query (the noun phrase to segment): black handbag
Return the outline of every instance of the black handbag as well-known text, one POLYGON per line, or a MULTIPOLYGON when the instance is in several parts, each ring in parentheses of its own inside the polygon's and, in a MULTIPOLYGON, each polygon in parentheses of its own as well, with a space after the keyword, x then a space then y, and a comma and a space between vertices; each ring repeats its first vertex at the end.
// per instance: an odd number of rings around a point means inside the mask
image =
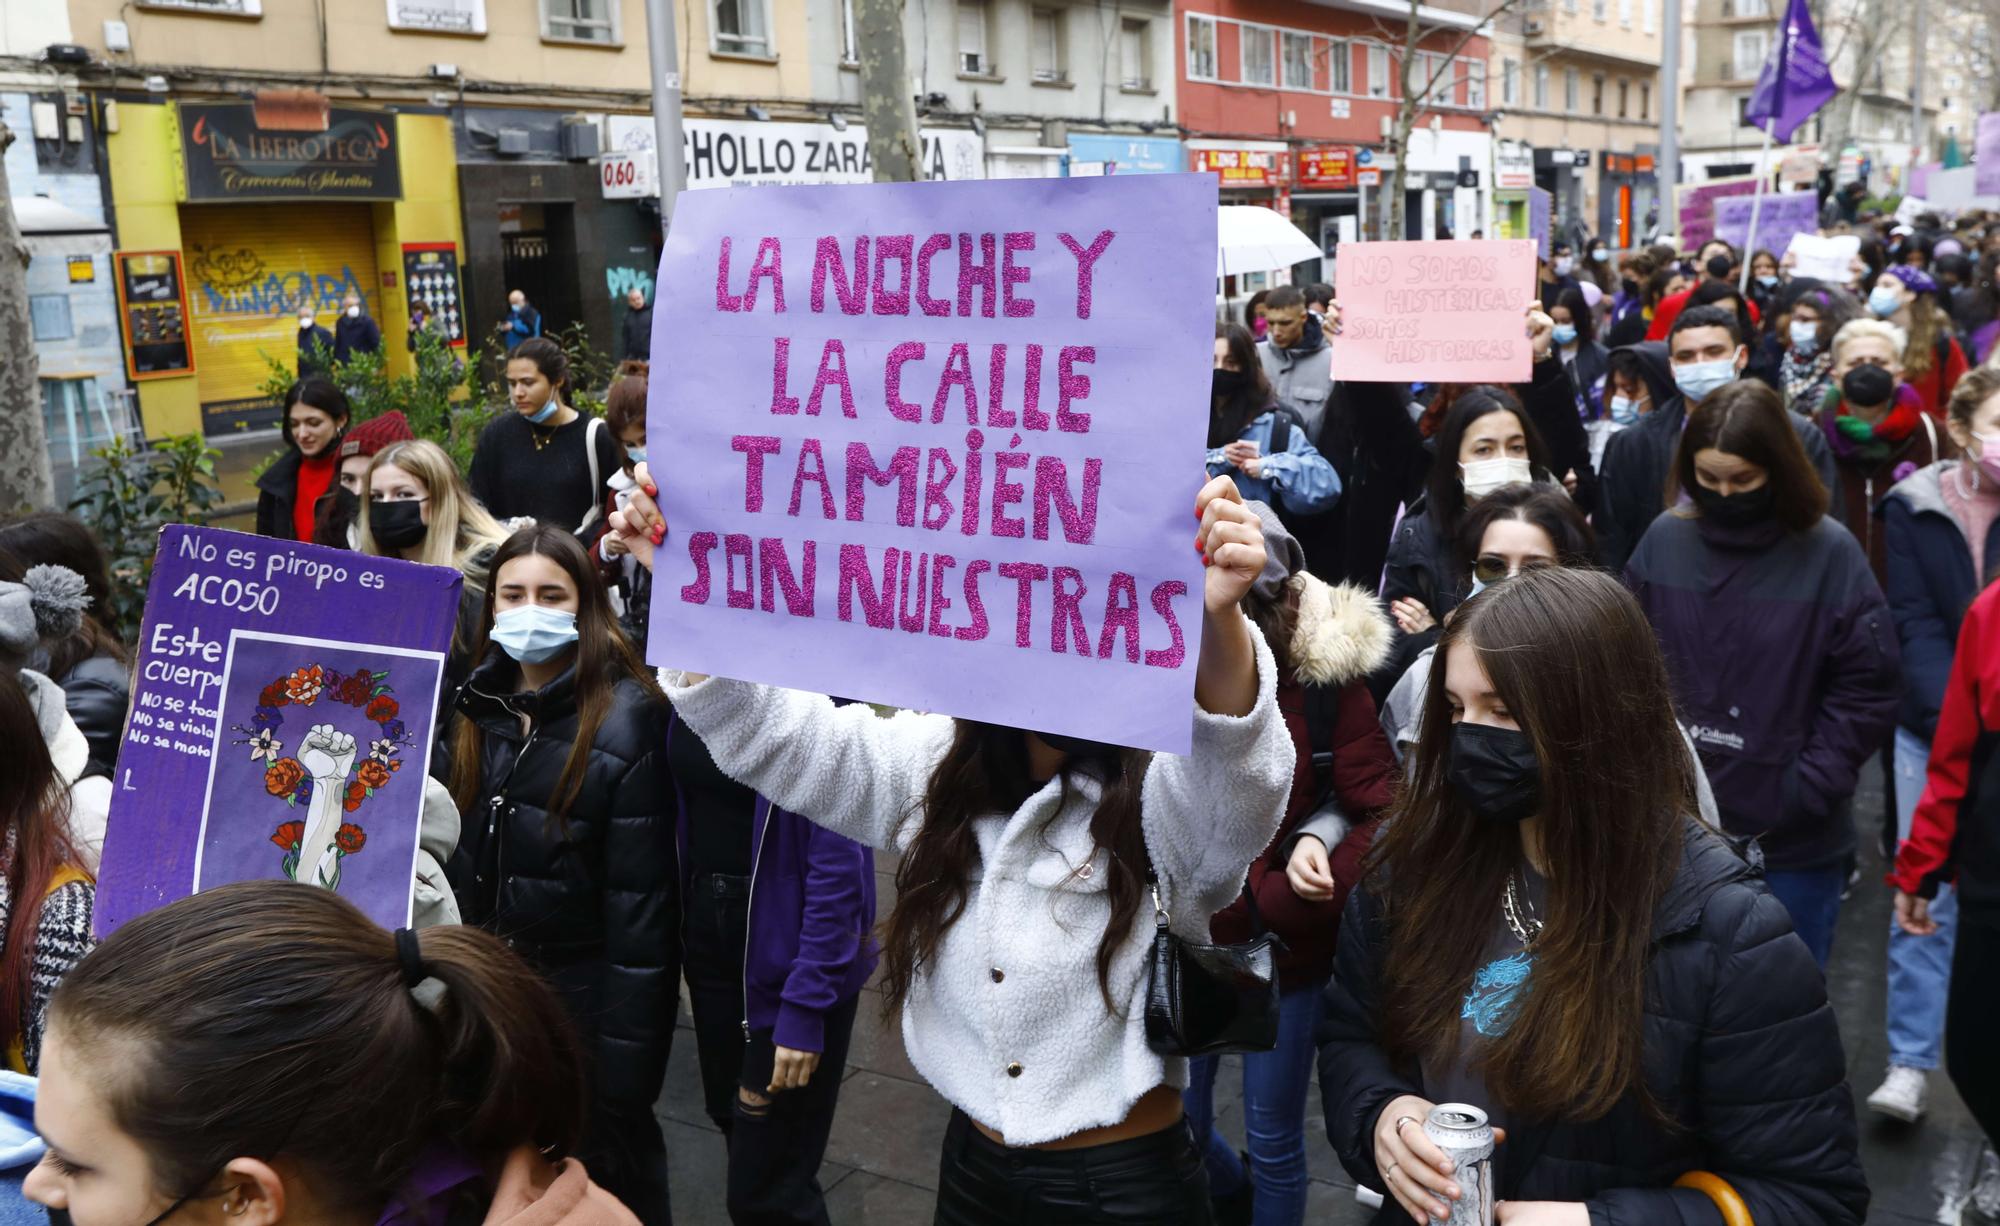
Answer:
POLYGON ((1275 951, 1286 948, 1282 939, 1266 931, 1252 890, 1244 890, 1253 932, 1251 941, 1230 946, 1186 941, 1170 930, 1170 917, 1160 903, 1156 877, 1150 870, 1147 879, 1155 909, 1156 929, 1151 958, 1145 1017, 1148 1046, 1156 1053, 1172 1057, 1273 1050, 1278 1036, 1280 987, 1275 969, 1275 951))

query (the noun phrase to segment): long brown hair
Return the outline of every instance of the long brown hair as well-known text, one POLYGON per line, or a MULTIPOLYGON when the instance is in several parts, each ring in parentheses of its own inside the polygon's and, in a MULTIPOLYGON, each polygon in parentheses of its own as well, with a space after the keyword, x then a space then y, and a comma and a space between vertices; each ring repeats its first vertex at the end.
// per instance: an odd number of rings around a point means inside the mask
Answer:
MULTIPOLYGON (((973 824, 977 818, 1015 810, 1041 786, 1031 778, 1025 731, 959 719, 951 746, 929 779, 917 813, 918 831, 903 855, 896 874, 897 899, 886 923, 883 944, 884 1016, 899 1012, 917 975, 934 960, 948 930, 962 915, 970 890, 970 867, 979 855, 973 824)), ((1151 758, 1148 752, 1108 748, 1102 754, 1073 756, 1064 764, 1057 814, 1070 799, 1078 778, 1088 775, 1102 787, 1101 797, 1089 824, 1094 847, 1107 852, 1106 887, 1112 913, 1096 951, 1097 978, 1108 1011, 1117 1012, 1108 987, 1112 958, 1128 935, 1146 889, 1145 878, 1149 863, 1140 820, 1142 782, 1151 758)))
MULTIPOLYGON (((618 625, 607 600, 603 586, 581 544, 567 530, 547 525, 530 525, 509 536, 494 555, 487 582, 474 659, 487 655, 501 573, 506 563, 531 554, 549 558, 567 575, 578 592, 578 644, 575 651, 573 686, 578 722, 570 753, 552 791, 547 812, 560 823, 581 789, 596 733, 611 708, 617 683, 629 677, 660 703, 666 702, 652 675, 618 625)), ((456 720, 450 789, 462 813, 476 805, 482 781, 483 731, 473 718, 456 720)))
POLYGON ((51 1030, 107 1101, 118 1126, 146 1151, 160 1195, 195 1195, 231 1160, 244 1157, 294 1162, 332 1219, 378 1215, 401 1189, 424 1151, 443 1142, 492 1167, 524 1144, 560 1158, 577 1146, 584 1117, 582 1060, 565 1011, 551 988, 502 941, 477 927, 445 926, 416 933, 421 972, 444 986, 434 1008, 420 1002, 407 985, 395 938, 333 891, 275 880, 224 884, 127 921, 63 980, 50 1003, 51 1030))
POLYGON ((1459 800, 1445 773, 1453 730, 1445 667, 1453 648, 1468 645, 1533 746, 1541 768, 1540 837, 1551 872, 1544 930, 1536 941, 1533 977, 1506 1034, 1473 1058, 1473 1066, 1509 1112, 1539 1118, 1597 1119, 1642 1083, 1644 978, 1655 906, 1677 871, 1683 816, 1696 812, 1691 770, 1671 707, 1667 677, 1652 631, 1631 594, 1612 576, 1588 570, 1550 568, 1523 572, 1461 605, 1438 645, 1406 787, 1369 858, 1370 887, 1384 901, 1387 936, 1379 1035, 1393 1058, 1411 1063, 1459 1057, 1462 1003, 1501 910, 1503 887, 1522 857, 1518 828, 1480 820, 1459 800))
MULTIPOLYGON (((44 900, 59 868, 80 863, 68 835, 68 792, 54 765, 26 689, 16 674, 0 669, 0 744, 9 747, 0 757, 0 841, 12 840, 3 871, 11 903, 6 918, 4 947, 0 947, 0 1047, 17 1039, 30 987, 31 961, 44 900)), ((51 693, 48 701, 60 701, 59 694, 51 693)))
MULTIPOLYGON (((1788 530, 1802 533, 1818 522, 1828 511, 1828 494, 1801 442, 1778 392, 1758 379, 1738 379, 1712 392, 1687 418, 1665 494, 1666 506, 1673 507, 1682 493, 1694 500, 1698 484, 1694 459, 1701 450, 1712 449, 1741 458, 1764 469, 1773 492, 1772 516, 1788 530)), ((1698 504, 1691 504, 1685 513, 1698 514, 1698 504)))

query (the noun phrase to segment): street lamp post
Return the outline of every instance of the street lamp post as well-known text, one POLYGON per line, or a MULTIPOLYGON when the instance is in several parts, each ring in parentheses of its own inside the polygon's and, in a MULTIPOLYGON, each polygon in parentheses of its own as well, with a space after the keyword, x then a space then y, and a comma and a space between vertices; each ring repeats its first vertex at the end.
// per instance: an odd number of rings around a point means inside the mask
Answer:
POLYGON ((669 228, 677 196, 685 187, 682 91, 676 30, 669 0, 646 0, 649 52, 651 64, 656 159, 663 230, 669 228))

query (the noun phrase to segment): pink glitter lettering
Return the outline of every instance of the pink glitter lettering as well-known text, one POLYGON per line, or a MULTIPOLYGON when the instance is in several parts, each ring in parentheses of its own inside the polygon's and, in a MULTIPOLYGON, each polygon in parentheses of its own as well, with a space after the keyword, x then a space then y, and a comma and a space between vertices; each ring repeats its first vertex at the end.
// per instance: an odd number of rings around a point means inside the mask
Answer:
POLYGON ((1059 239, 1077 261, 1077 315, 1079 319, 1088 319, 1091 315, 1093 266, 1114 239, 1114 231, 1106 230, 1100 232, 1088 248, 1081 247, 1069 233, 1060 234, 1059 239))
POLYGON ((1013 562, 1001 564, 997 572, 1004 578, 1016 580, 1018 586, 1016 632, 1016 646, 1024 648, 1031 646, 1031 620, 1033 604, 1033 584, 1048 576, 1048 568, 1042 564, 1013 562))
POLYGON ((1004 315, 1008 318, 1026 318, 1035 315, 1035 301, 1023 297, 1016 299, 1014 292, 1015 285, 1025 285, 1031 277, 1030 268, 1014 266, 1013 257, 1016 252, 1032 252, 1035 248, 1035 235, 1031 232, 1008 232, 1003 239, 1003 251, 1000 284, 1004 315))
POLYGON ((1010 410, 1003 407, 1007 348, 1006 343, 996 343, 992 347, 989 365, 989 383, 987 425, 998 429, 1013 429, 1017 425, 1015 414, 1010 410))
POLYGON ((1101 659, 1110 659, 1119 630, 1126 632, 1125 657, 1129 663, 1138 663, 1140 659, 1140 638, 1139 603, 1135 576, 1121 571, 1112 573, 1107 592, 1105 613, 1096 655, 1101 659))
POLYGON ((973 296, 975 289, 983 290, 983 307, 978 313, 986 318, 994 318, 996 293, 996 243, 994 234, 986 233, 976 236, 983 262, 975 261, 973 251, 974 235, 961 232, 958 236, 959 254, 959 272, 957 296, 957 309, 959 316, 973 316, 973 296))
POLYGON ((865 547, 855 544, 842 544, 839 553, 838 617, 843 622, 853 622, 853 604, 857 592, 862 605, 864 621, 872 628, 893 629, 895 618, 895 578, 900 550, 892 547, 885 551, 880 589, 874 586, 865 547))
POLYGON ((706 604, 711 596, 711 578, 708 556, 720 543, 717 533, 703 530, 692 533, 688 539, 689 557, 695 568, 696 574, 694 580, 680 588, 680 597, 684 603, 699 605, 706 604))
POLYGON ((963 591, 971 620, 969 624, 954 631, 954 637, 959 641, 983 641, 989 632, 989 624, 982 599, 979 592, 978 579, 980 575, 991 568, 991 563, 981 558, 968 563, 963 583, 963 591))
POLYGON ((741 311, 748 312, 755 309, 760 281, 768 278, 772 282, 774 313, 782 313, 786 310, 782 275, 782 257, 780 240, 775 237, 766 237, 761 241, 750 271, 748 283, 742 299, 741 311))
POLYGON ((767 613, 774 612, 777 589, 782 589, 787 612, 792 616, 810 618, 815 615, 816 543, 810 540, 803 542, 800 577, 795 579, 783 538, 765 537, 759 539, 757 552, 759 567, 761 607, 767 613))
POLYGON ((1078 655, 1088 658, 1092 653, 1089 635, 1080 610, 1080 603, 1087 590, 1079 570, 1058 566, 1053 570, 1052 637, 1052 650, 1057 653, 1067 653, 1070 636, 1074 636, 1078 655), (1073 593, 1066 590, 1069 583, 1076 585, 1073 593))
POLYGON ((942 421, 951 389, 960 388, 969 425, 978 425, 977 398, 970 366, 969 345, 963 342, 956 342, 951 345, 933 402, 931 421, 937 423, 942 421))
POLYGON ((801 443, 789 505, 788 514, 795 517, 800 514, 804 483, 815 482, 820 486, 823 519, 836 521, 837 515, 820 443, 817 438, 806 438, 801 443))
POLYGON ((893 481, 898 483, 896 523, 904 527, 915 526, 920 449, 913 445, 898 447, 887 467, 877 468, 867 443, 856 441, 848 444, 846 452, 846 518, 850 521, 861 521, 865 519, 866 485, 869 481, 884 487, 893 481))
POLYGON ((1151 594, 1151 604, 1155 611, 1165 622, 1171 634, 1171 646, 1164 650, 1152 649, 1144 652, 1144 665, 1165 668, 1170 670, 1180 668, 1185 661, 1186 651, 1183 632, 1175 616, 1172 603, 1175 598, 1187 594, 1187 585, 1181 581, 1169 580, 1156 585, 1151 594))
POLYGON ((734 435, 731 441, 732 450, 745 455, 745 511, 749 513, 760 512, 763 500, 763 476, 762 461, 764 456, 779 453, 782 441, 776 436, 734 435))
POLYGON ((1021 429, 1047 431, 1050 427, 1049 415, 1039 410, 1039 399, 1043 349, 1042 345, 1030 343, 1026 347, 1026 370, 1024 378, 1023 400, 1021 429))
POLYGON ((897 600, 899 627, 905 632, 922 634, 925 629, 925 602, 929 586, 928 577, 930 554, 920 554, 904 551, 900 566, 900 588, 897 600), (915 572, 912 576, 912 562, 915 558, 915 572))
POLYGON ((732 533, 723 537, 726 590, 728 608, 749 610, 755 608, 754 580, 752 559, 753 543, 748 534, 732 533), (742 586, 738 587, 738 571, 737 564, 740 559, 742 586))
POLYGON ((953 637, 953 630, 942 623, 942 614, 951 607, 952 601, 942 593, 947 571, 955 566, 956 562, 952 555, 940 553, 931 556, 931 571, 929 597, 929 615, 927 633, 933 636, 949 639, 953 637))
POLYGON ((771 413, 779 415, 796 415, 799 408, 799 398, 787 394, 790 338, 779 337, 774 339, 773 386, 771 413))
POLYGON ((929 450, 926 467, 922 524, 925 529, 936 531, 945 529, 950 522, 954 509, 950 496, 950 486, 959 471, 947 448, 934 447, 929 450), (941 463, 943 470, 942 476, 937 475, 941 463))
POLYGON ((849 418, 857 417, 848 375, 843 342, 837 339, 829 339, 825 343, 812 390, 806 403, 806 414, 815 416, 819 415, 823 396, 828 387, 837 387, 843 415, 849 418))
POLYGON ((915 299, 923 314, 933 317, 948 317, 953 305, 947 300, 932 297, 930 293, 932 260, 938 254, 951 248, 951 235, 944 233, 932 233, 919 248, 916 257, 916 280, 915 299))
POLYGON ((731 239, 725 235, 720 241, 720 246, 716 282, 716 306, 719 311, 728 312, 739 312, 744 311, 743 298, 729 294, 729 271, 731 256, 731 239))
POLYGON ((1052 504, 1061 519, 1064 539, 1073 544, 1090 544, 1094 536, 1098 497, 1101 481, 1102 459, 1090 458, 1085 459, 1080 508, 1071 500, 1065 461, 1061 457, 1044 455, 1037 457, 1034 468, 1034 494, 1033 531, 1034 539, 1047 541, 1052 504))
POLYGON ((923 411, 922 406, 902 400, 900 385, 903 365, 910 361, 921 361, 925 355, 925 345, 921 342, 903 342, 893 348, 887 358, 885 373, 885 402, 892 415, 899 420, 909 423, 921 423, 923 411))
POLYGON ((1087 398, 1091 390, 1091 381, 1088 376, 1074 370, 1073 364, 1094 363, 1096 355, 1095 346, 1064 346, 1060 351, 1058 366, 1058 397, 1056 417, 1057 428, 1064 432, 1084 433, 1090 429, 1091 417, 1088 413, 1071 413, 1070 404, 1087 398))
POLYGON ((851 316, 864 313, 867 295, 867 272, 870 240, 866 235, 854 239, 853 274, 851 281, 844 265, 838 240, 831 236, 822 236, 817 242, 810 294, 811 308, 814 313, 823 313, 827 276, 831 274, 840 311, 851 316))
POLYGON ((1024 501, 1026 496, 1025 485, 1006 480, 1008 470, 1027 467, 1030 457, 1024 452, 1004 451, 995 454, 991 525, 990 532, 997 537, 1020 539, 1026 536, 1026 523, 1024 519, 1010 517, 1004 514, 1005 508, 1014 503, 1024 501))
POLYGON ((967 453, 966 458, 965 483, 961 531, 964 536, 976 535, 979 526, 978 509, 982 483, 982 449, 984 441, 982 432, 977 429, 968 430, 966 438, 967 453))
POLYGON ((873 267, 873 313, 877 315, 905 315, 909 313, 911 287, 913 279, 912 265, 913 235, 879 236, 876 240, 873 267), (885 263, 890 260, 898 261, 901 275, 899 288, 889 289, 885 273, 885 263))

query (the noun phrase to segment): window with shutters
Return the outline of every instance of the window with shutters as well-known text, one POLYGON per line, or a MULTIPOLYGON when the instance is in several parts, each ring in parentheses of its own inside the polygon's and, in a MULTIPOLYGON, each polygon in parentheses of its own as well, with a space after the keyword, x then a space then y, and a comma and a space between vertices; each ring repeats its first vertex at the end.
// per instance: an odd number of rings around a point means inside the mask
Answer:
POLYGON ((1351 75, 1352 44, 1345 41, 1335 41, 1329 44, 1328 52, 1329 62, 1329 89, 1335 93, 1350 93, 1352 88, 1351 75))
POLYGON ((1536 65, 1534 74, 1533 107, 1538 110, 1548 110, 1550 105, 1551 69, 1546 65, 1536 65))
POLYGON ((978 1, 959 0, 956 11, 956 27, 959 75, 986 76, 994 75, 994 68, 988 50, 988 16, 986 4, 978 1))
POLYGON ((1367 96, 1374 98, 1386 98, 1390 96, 1390 59, 1387 47, 1370 44, 1367 54, 1367 96))

